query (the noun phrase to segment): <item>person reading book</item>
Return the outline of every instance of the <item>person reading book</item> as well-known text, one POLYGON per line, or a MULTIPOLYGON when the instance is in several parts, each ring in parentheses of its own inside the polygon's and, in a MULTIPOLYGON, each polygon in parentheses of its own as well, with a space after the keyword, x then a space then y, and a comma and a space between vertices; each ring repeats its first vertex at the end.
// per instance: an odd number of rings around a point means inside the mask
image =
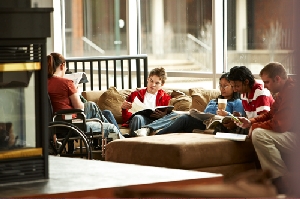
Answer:
POLYGON ((234 91, 240 93, 243 106, 246 113, 247 118, 254 118, 261 114, 265 113, 270 111, 270 106, 273 104, 274 100, 269 90, 266 89, 262 83, 256 81, 250 69, 245 66, 235 66, 231 68, 228 76, 231 86, 233 87, 234 91))
POLYGON ((295 80, 288 78, 286 70, 282 64, 275 62, 271 62, 265 66, 260 72, 260 76, 264 83, 264 86, 276 95, 275 101, 271 106, 270 111, 253 118, 248 118, 240 117, 238 118, 243 124, 236 123, 243 128, 250 128, 249 133, 249 137, 251 137, 253 145, 256 151, 262 169, 265 170, 269 169, 272 173, 273 183, 276 187, 279 194, 287 194, 292 184, 287 184, 290 182, 289 178, 290 172, 283 158, 283 155, 291 154, 296 148, 297 144, 297 130, 294 125, 298 122, 296 116, 298 113, 296 108, 298 99, 292 96, 296 93, 298 89, 295 85, 295 80))
MULTIPOLYGON (((84 103, 81 100, 78 93, 77 94, 77 89, 72 80, 68 79, 64 77, 66 72, 67 68, 65 64, 65 58, 61 54, 57 53, 52 53, 47 56, 48 72, 48 94, 50 98, 53 109, 53 113, 63 109, 83 109, 87 119, 96 118, 100 119, 103 123, 103 126, 106 136, 111 132, 118 134, 119 138, 124 138, 117 127, 117 123, 114 117, 110 111, 101 111, 95 103, 88 101, 84 103), (103 115, 106 114, 106 116, 103 115)), ((101 132, 101 124, 94 122, 87 122, 87 128, 93 130, 93 132, 101 132)))
MULTIPOLYGON (((157 131, 156 135, 171 133, 184 132, 191 133, 194 129, 198 129, 205 130, 206 126, 203 122, 196 118, 188 114, 179 114, 173 111, 173 112, 169 114, 164 117, 154 121, 148 125, 144 125, 141 129, 137 130, 137 134, 141 136, 145 136, 153 133, 157 131)), ((239 94, 233 91, 228 78, 228 73, 225 73, 220 77, 219 82, 219 87, 221 94, 218 98, 227 99, 227 105, 225 110, 218 110, 218 99, 214 99, 209 102, 204 111, 206 113, 223 116, 227 116, 231 113, 244 115, 244 112, 241 100, 239 98, 239 94)), ((233 132, 237 131, 235 123, 230 119, 221 123, 218 130, 222 132, 233 132)))
POLYGON ((136 137, 135 131, 143 126, 148 124, 152 122, 156 119, 161 118, 167 114, 167 110, 161 111, 154 108, 157 106, 168 106, 171 96, 161 89, 164 84, 167 78, 167 74, 164 68, 155 68, 150 71, 147 81, 147 87, 136 91, 132 92, 123 103, 121 107, 122 109, 122 116, 124 124, 121 126, 125 127, 129 127, 130 131, 129 135, 132 137, 136 137), (132 108, 132 104, 135 98, 138 98, 142 102, 148 107, 155 110, 150 117, 143 115, 134 115, 132 118, 132 113, 128 110, 132 108))

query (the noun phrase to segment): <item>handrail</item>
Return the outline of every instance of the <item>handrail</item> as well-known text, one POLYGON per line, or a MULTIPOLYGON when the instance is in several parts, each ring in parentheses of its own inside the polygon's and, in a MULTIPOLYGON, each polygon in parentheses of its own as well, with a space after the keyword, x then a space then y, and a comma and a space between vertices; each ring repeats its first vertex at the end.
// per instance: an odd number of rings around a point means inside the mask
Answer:
POLYGON ((187 55, 187 59, 193 62, 198 64, 203 68, 211 68, 212 60, 212 47, 206 44, 197 38, 190 34, 187 34, 187 51, 186 49, 187 55))
POLYGON ((87 43, 87 44, 93 48, 97 51, 101 53, 101 54, 105 54, 105 51, 98 46, 93 42, 87 38, 86 37, 82 37, 82 40, 87 43))
POLYGON ((211 46, 209 46, 203 42, 192 35, 191 34, 187 34, 187 37, 193 41, 197 44, 209 51, 211 51, 211 46))
MULTIPOLYGON (((125 85, 125 75, 128 80, 128 88, 131 89, 133 84, 132 79, 136 79, 136 86, 141 88, 142 78, 143 76, 143 82, 145 87, 147 85, 148 69, 148 58, 146 54, 142 54, 140 55, 135 55, 113 56, 105 56, 83 57, 74 57, 66 58, 66 62, 68 70, 74 72, 80 71, 84 72, 88 71, 87 73, 91 90, 95 89, 94 88, 94 78, 98 79, 97 83, 100 91, 101 90, 102 78, 106 80, 106 86, 107 90, 110 86, 109 83, 109 79, 112 74, 113 76, 113 87, 118 87, 117 82, 121 80, 121 88, 124 89, 125 85), (101 66, 104 61, 104 67, 101 66)), ((85 82, 83 85, 83 91, 87 90, 85 82)))

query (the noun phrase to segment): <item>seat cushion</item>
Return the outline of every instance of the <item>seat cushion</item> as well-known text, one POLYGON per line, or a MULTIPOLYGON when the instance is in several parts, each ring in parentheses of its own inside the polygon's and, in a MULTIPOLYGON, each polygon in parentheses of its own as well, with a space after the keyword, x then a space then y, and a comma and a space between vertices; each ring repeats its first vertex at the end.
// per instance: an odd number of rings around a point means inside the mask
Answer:
POLYGON ((252 162, 256 161, 256 156, 254 148, 250 140, 240 142, 214 138, 214 135, 195 133, 175 133, 171 134, 144 137, 126 138, 128 139, 116 140, 109 143, 106 148, 106 156, 104 160, 116 162, 155 166, 182 169, 197 169, 201 168, 222 166, 252 162))

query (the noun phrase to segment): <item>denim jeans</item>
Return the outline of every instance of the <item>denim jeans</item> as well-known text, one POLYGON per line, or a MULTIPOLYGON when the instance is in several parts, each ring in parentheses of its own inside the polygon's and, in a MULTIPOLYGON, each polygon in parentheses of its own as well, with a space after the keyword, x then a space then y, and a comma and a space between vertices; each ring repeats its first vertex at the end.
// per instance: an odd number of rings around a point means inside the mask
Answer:
POLYGON ((190 116, 191 115, 184 114, 182 115, 176 119, 169 125, 158 132, 155 134, 158 135, 170 133, 186 132, 191 133, 194 129, 198 129, 205 130, 206 128, 206 127, 203 123, 203 122, 190 116))
POLYGON ((130 132, 129 134, 132 136, 133 136, 135 135, 134 131, 135 131, 146 125, 151 123, 152 122, 154 121, 152 120, 147 117, 140 115, 135 115, 131 120, 129 124, 130 132))
POLYGON ((155 131, 160 129, 165 128, 173 124, 180 115, 178 113, 172 112, 170 114, 166 115, 163 117, 158 119, 147 125, 141 127, 145 127, 150 128, 150 129, 155 131))
MULTIPOLYGON (((110 123, 103 123, 104 136, 107 137, 108 137, 109 133, 114 133, 118 134, 119 138, 121 139, 125 138, 124 137, 116 127, 116 126, 110 123)), ((101 131, 101 124, 98 122, 91 121, 93 122, 88 122, 86 123, 87 127, 87 131, 90 131, 90 129, 95 133, 100 133, 101 131)))
MULTIPOLYGON (((96 104, 96 103, 89 101, 84 103, 84 112, 86 116, 86 119, 98 118, 99 119, 103 122, 103 126, 105 134, 105 136, 109 136, 107 135, 111 132, 117 133, 118 134, 120 138, 124 138, 119 129, 116 121, 111 111, 107 110, 102 113, 101 111, 96 104), (104 115, 105 113, 106 117, 104 115)), ((87 125, 87 130, 92 129, 94 133, 95 132, 101 132, 101 124, 97 122, 88 122, 87 125)))
POLYGON ((109 121, 107 122, 114 124, 116 126, 118 130, 120 130, 116 120, 113 115, 111 111, 109 110, 103 110, 102 113, 104 117, 105 118, 109 121))

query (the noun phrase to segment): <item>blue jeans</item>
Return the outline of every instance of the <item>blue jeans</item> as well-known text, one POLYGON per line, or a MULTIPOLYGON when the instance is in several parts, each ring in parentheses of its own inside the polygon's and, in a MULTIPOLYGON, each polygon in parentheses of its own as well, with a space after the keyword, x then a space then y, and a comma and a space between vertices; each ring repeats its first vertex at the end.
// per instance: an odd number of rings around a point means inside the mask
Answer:
POLYGON ((169 125, 158 132, 155 134, 158 135, 170 133, 186 132, 191 133, 194 129, 198 129, 205 130, 206 128, 206 127, 203 123, 203 122, 190 116, 191 115, 182 114, 184 115, 182 115, 176 119, 169 125))
POLYGON ((132 136, 133 136, 136 134, 133 132, 148 124, 154 121, 152 120, 147 117, 140 115, 135 115, 131 120, 129 124, 130 132, 129 134, 132 136))
POLYGON ((118 130, 120 130, 116 120, 113 115, 111 111, 109 110, 103 110, 102 113, 104 117, 105 118, 109 121, 107 122, 114 124, 116 126, 118 130))
MULTIPOLYGON (((96 104, 96 103, 89 101, 84 103, 84 112, 86 116, 86 119, 98 118, 99 119, 103 122, 103 126, 105 134, 106 137, 109 133, 109 132, 113 132, 118 134, 120 138, 124 138, 120 131, 116 121, 111 111, 107 110, 103 111, 103 114, 101 111, 96 104), (105 113, 106 117, 104 115, 105 113)), ((88 122, 87 124, 88 132, 90 128, 94 131, 92 132, 101 132, 101 124, 97 122, 88 122)))
MULTIPOLYGON (((124 137, 116 127, 116 126, 110 123, 103 123, 104 136, 107 137, 108 137, 109 133, 114 133, 118 134, 119 138, 121 139, 125 138, 124 137)), ((101 131, 101 124, 98 122, 91 121, 93 122, 88 122, 86 123, 87 129, 87 131, 90 131, 90 129, 95 133, 100 133, 101 131)))
POLYGON ((163 117, 158 119, 147 125, 141 127, 145 127, 150 128, 150 129, 155 131, 160 129, 165 128, 173 124, 180 115, 178 113, 172 112, 170 114, 166 115, 163 117))

